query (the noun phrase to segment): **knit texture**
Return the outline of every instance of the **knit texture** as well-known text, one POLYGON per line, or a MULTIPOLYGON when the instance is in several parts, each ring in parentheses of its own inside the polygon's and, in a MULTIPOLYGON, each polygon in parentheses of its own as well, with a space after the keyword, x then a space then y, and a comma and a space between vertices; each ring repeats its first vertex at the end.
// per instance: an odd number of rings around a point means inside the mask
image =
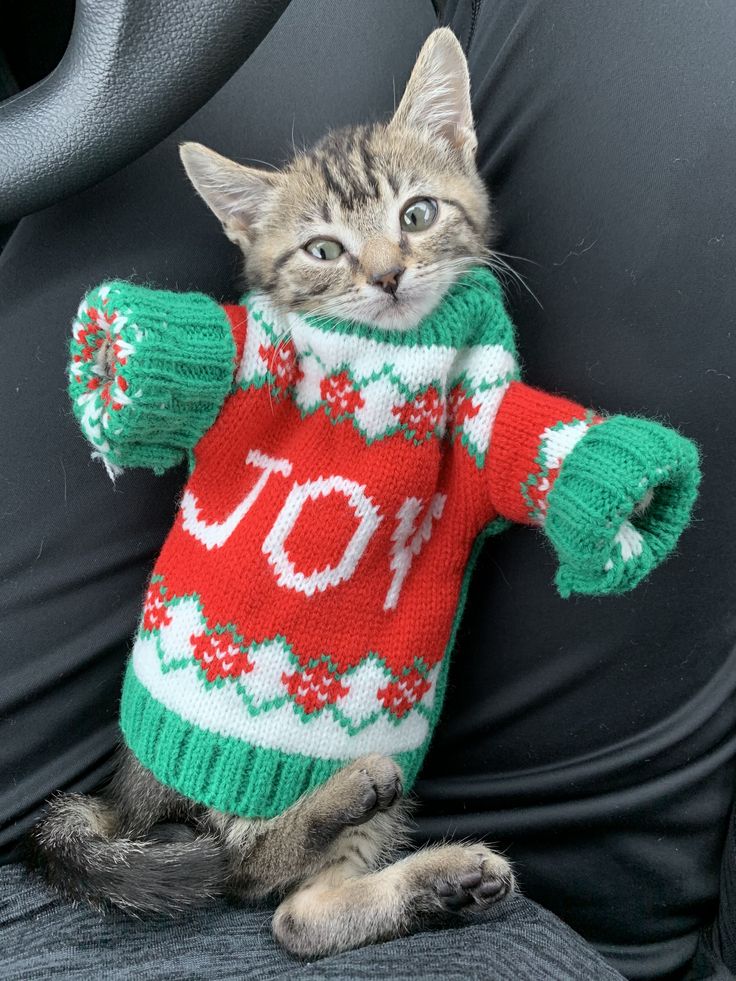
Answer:
POLYGON ((574 592, 593 595, 623 591, 634 587, 673 549, 695 501, 699 481, 698 454, 693 444, 676 432, 648 420, 615 416, 594 430, 574 448, 563 464, 561 475, 550 495, 545 529, 561 560, 556 581, 562 597, 574 592), (653 496, 640 515, 634 509, 649 491, 653 496))
POLYGON ((350 760, 370 751, 394 755, 412 786, 441 708, 453 640, 480 540, 515 521, 541 526, 561 559, 557 584, 562 594, 619 592, 632 587, 671 550, 689 518, 698 478, 697 452, 689 441, 656 423, 599 414, 520 383, 512 328, 495 278, 479 268, 468 274, 416 328, 402 333, 278 313, 265 295, 251 294, 237 307, 221 308, 205 297, 155 292, 117 282, 93 292, 81 306, 72 344, 71 391, 83 429, 109 467, 144 463, 158 471, 188 455, 191 471, 177 518, 152 575, 123 691, 120 722, 128 746, 159 780, 203 804, 248 817, 276 816, 350 760))
POLYGON ((215 419, 231 387, 236 350, 229 320, 222 307, 206 295, 156 291, 126 283, 112 282, 91 291, 80 306, 73 329, 71 349, 70 393, 75 412, 87 438, 114 471, 124 467, 148 467, 159 473, 179 463, 215 419), (123 411, 135 402, 135 411, 123 411))

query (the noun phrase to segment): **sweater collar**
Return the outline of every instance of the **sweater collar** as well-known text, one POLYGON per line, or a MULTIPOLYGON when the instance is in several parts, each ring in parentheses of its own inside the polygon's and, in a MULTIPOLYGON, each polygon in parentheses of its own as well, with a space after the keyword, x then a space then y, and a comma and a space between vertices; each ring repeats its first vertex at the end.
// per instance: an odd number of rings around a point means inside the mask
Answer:
POLYGON ((462 414, 462 440, 480 467, 488 445, 488 423, 508 382, 518 376, 513 330, 500 298, 500 288, 491 275, 483 270, 473 270, 450 290, 439 306, 412 331, 380 331, 357 324, 314 322, 297 314, 280 315, 264 293, 247 296, 248 321, 242 358, 236 376, 236 384, 244 390, 268 388, 272 412, 274 400, 290 398, 304 417, 323 410, 335 422, 349 419, 369 444, 400 431, 418 443, 442 432, 450 405, 454 408, 472 398, 471 411, 462 414))
POLYGON ((351 347, 359 347, 361 340, 399 348, 438 347, 458 349, 486 341, 489 329, 496 321, 499 308, 502 304, 501 288, 495 277, 484 267, 474 267, 456 281, 436 308, 413 328, 406 330, 392 330, 357 322, 324 317, 314 318, 307 315, 279 313, 263 294, 248 294, 243 300, 259 320, 259 311, 268 311, 266 315, 270 327, 278 335, 290 338, 299 351, 308 337, 310 346, 325 349, 333 345, 343 349, 348 338, 352 339, 351 347))

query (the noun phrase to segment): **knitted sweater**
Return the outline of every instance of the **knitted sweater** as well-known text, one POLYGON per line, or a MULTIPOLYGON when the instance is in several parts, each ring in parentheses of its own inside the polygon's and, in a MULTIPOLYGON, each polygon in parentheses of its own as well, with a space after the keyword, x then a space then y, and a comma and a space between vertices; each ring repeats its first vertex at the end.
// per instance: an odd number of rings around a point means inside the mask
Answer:
POLYGON ((278 313, 264 295, 249 294, 240 306, 222 307, 204 295, 154 291, 117 281, 93 290, 81 304, 73 333, 69 391, 83 431, 111 469, 144 465, 159 472, 187 458, 191 471, 174 525, 156 563, 124 684, 120 722, 127 745, 161 782, 204 804, 245 817, 277 815, 351 759, 372 751, 394 755, 411 787, 428 746, 442 703, 452 644, 478 542, 514 521, 542 527, 560 559, 556 582, 562 595, 618 593, 634 586, 673 548, 688 520, 699 477, 697 451, 690 441, 657 423, 617 415, 607 419, 570 401, 529 387, 520 381, 513 331, 497 282, 485 269, 471 271, 417 327, 403 333, 278 313), (634 508, 654 492, 643 514, 634 508))

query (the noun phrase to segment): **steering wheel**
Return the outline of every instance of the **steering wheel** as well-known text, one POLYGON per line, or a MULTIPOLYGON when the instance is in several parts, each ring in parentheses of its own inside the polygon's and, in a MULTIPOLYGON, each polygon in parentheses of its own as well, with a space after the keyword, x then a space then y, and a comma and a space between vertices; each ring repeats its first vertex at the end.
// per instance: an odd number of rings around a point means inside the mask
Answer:
POLYGON ((115 172, 158 143, 207 101, 250 55, 286 8, 290 0, 77 0, 71 40, 58 67, 42 81, 0 104, 0 224, 8 223, 84 189, 115 172))

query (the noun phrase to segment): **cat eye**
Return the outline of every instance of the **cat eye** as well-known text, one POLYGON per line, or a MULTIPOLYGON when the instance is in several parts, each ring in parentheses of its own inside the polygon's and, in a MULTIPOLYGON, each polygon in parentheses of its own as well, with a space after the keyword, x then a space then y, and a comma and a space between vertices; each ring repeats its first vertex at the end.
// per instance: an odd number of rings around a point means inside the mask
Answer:
POLYGON ((421 198, 410 202, 401 213, 401 224, 403 229, 408 232, 422 231, 432 225, 436 219, 438 211, 438 206, 436 200, 429 198, 421 198))
POLYGON ((343 246, 337 241, 330 239, 315 238, 311 240, 303 247, 306 252, 315 258, 321 260, 333 260, 338 258, 344 251, 343 246))

